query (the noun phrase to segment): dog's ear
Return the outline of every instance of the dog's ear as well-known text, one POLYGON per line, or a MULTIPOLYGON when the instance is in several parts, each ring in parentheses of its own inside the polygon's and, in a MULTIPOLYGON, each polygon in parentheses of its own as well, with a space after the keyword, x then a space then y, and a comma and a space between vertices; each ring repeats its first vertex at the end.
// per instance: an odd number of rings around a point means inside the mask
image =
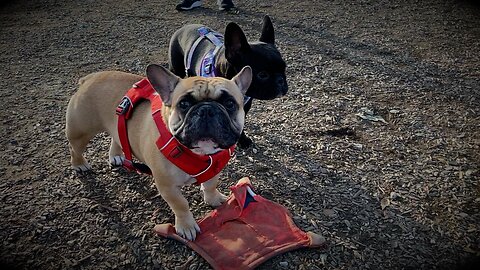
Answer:
POLYGON ((267 15, 265 15, 263 21, 262 31, 261 36, 259 40, 262 42, 273 44, 274 44, 275 40, 274 34, 274 30, 273 25, 269 16, 267 15))
POLYGON ((246 66, 242 68, 242 69, 236 76, 232 78, 232 81, 238 86, 244 96, 247 91, 251 83, 252 79, 252 70, 250 66, 246 66))
POLYGON ((167 69, 159 65, 154 64, 150 64, 146 69, 147 77, 153 87, 159 94, 162 99, 163 103, 168 106, 171 106, 171 95, 176 86, 180 80, 180 78, 171 72, 167 69))
POLYGON ((230 22, 227 26, 225 32, 225 56, 229 61, 240 55, 242 52, 246 52, 250 50, 250 46, 245 35, 240 27, 234 22, 230 22))

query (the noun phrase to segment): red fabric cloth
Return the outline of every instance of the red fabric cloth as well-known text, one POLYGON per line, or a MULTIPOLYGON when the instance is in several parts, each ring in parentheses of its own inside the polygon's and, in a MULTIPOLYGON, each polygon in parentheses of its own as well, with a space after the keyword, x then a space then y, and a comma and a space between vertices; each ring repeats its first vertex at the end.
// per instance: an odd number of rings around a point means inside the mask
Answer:
POLYGON ((143 100, 149 100, 151 104, 152 116, 159 131, 160 135, 156 142, 157 146, 167 159, 179 168, 197 180, 196 184, 200 184, 216 176, 227 164, 229 160, 234 154, 235 144, 229 148, 211 155, 198 155, 182 144, 171 134, 164 122, 161 114, 161 110, 163 103, 159 95, 153 88, 147 78, 145 78, 135 84, 128 91, 117 109, 117 114, 119 114, 118 129, 121 145, 127 161, 123 165, 128 169, 135 169, 132 165, 132 156, 130 146, 128 141, 127 122, 131 115, 136 105, 143 100))
POLYGON ((231 188, 232 193, 223 205, 208 214, 198 222, 201 232, 194 241, 189 241, 177 235, 174 228, 171 224, 163 224, 155 226, 154 231, 162 236, 180 241, 194 250, 210 263, 213 268, 225 270, 243 270, 252 269, 274 256, 285 252, 303 247, 320 247, 325 245, 325 239, 320 235, 309 232, 305 233, 295 225, 288 210, 283 206, 268 200, 258 195, 253 196, 253 202, 250 197, 248 205, 244 208, 248 195, 247 187, 251 185, 248 178, 244 178, 231 188))

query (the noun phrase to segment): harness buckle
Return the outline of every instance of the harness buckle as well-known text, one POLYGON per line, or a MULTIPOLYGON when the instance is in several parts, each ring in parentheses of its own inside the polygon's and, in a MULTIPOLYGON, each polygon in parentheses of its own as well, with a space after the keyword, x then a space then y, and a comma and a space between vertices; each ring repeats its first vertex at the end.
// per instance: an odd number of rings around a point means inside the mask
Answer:
POLYGON ((123 159, 122 162, 122 166, 127 169, 131 171, 131 170, 135 170, 134 165, 133 167, 133 163, 132 161, 127 159, 123 159))
POLYGON ((210 74, 212 70, 212 65, 211 63, 207 63, 204 68, 204 70, 203 70, 205 74, 210 74))
POLYGON ((132 104, 131 105, 131 100, 126 96, 125 95, 122 99, 122 100, 118 106, 117 106, 116 110, 116 114, 118 115, 122 115, 126 113, 127 113, 130 108, 132 104))
POLYGON ((169 154, 169 156, 173 158, 177 158, 181 156, 183 152, 183 151, 180 146, 177 146, 171 150, 169 154))

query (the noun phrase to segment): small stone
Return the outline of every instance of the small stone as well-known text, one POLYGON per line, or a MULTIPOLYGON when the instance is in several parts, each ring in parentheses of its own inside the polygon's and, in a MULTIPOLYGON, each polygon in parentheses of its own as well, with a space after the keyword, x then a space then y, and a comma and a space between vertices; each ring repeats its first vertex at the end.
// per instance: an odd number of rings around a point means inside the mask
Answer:
POLYGON ((395 192, 391 192, 390 195, 390 199, 393 200, 400 198, 400 194, 395 192))
POLYGON ((327 256, 327 254, 320 254, 320 256, 321 264, 324 265, 326 264, 327 256))
POLYGON ((278 264, 283 267, 288 267, 288 262, 283 261, 278 264))
POLYGON ((336 215, 335 211, 332 209, 324 209, 323 212, 324 215, 330 217, 335 217, 336 215))

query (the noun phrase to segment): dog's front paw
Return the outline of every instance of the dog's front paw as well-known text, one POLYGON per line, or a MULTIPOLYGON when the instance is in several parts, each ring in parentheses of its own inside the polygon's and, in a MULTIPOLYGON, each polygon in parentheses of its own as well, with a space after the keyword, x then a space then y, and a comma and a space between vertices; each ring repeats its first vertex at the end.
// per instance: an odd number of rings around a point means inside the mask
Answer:
POLYGON ((91 165, 87 163, 79 165, 73 165, 72 167, 77 173, 81 174, 86 173, 91 171, 92 169, 91 165))
POLYGON ((214 192, 204 192, 204 199, 205 203, 213 207, 217 207, 221 205, 227 200, 227 196, 221 193, 217 190, 216 191, 216 188, 214 192))
POLYGON ((175 217, 175 229, 177 234, 183 238, 188 239, 186 240, 194 241, 196 237, 197 233, 200 233, 200 229, 198 225, 193 217, 191 212, 189 216, 185 218, 175 217))
POLYGON ((249 148, 253 143, 253 141, 248 137, 246 135, 243 131, 242 133, 237 144, 240 148, 245 149, 249 148))

